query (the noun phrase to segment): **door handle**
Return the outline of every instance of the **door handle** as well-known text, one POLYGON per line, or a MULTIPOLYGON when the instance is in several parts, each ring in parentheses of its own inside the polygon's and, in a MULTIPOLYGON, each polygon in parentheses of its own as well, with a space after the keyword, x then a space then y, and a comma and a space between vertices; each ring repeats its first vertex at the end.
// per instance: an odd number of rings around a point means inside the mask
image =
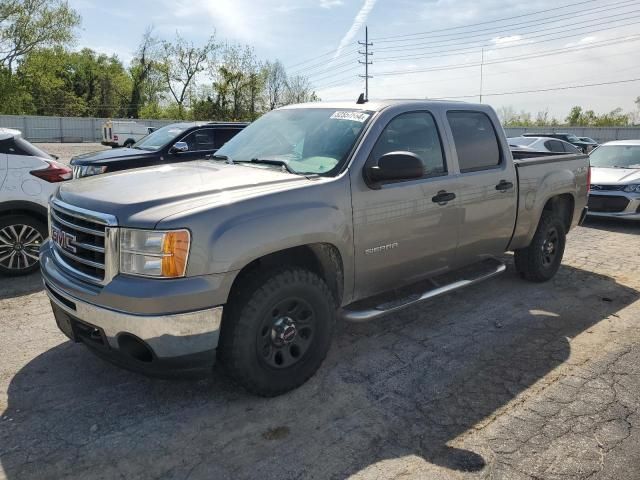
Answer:
POLYGON ((513 188, 513 183, 505 180, 501 180, 498 185, 496 185, 495 189, 499 191, 503 191, 503 192, 512 188, 513 188))
POLYGON ((441 205, 445 205, 448 202, 456 198, 456 194, 449 192, 444 191, 446 190, 440 190, 436 195, 432 197, 432 201, 441 205))

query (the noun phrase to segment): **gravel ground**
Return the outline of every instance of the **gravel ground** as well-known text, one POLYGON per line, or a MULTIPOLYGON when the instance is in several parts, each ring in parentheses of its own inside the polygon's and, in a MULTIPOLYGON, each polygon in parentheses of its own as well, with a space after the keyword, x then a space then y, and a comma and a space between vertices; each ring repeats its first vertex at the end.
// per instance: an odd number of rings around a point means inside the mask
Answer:
POLYGON ((100 150, 111 149, 111 147, 104 146, 99 143, 38 143, 37 146, 46 152, 58 156, 60 161, 67 163, 71 160, 72 157, 80 154, 98 151, 100 150))
POLYGON ((0 477, 10 479, 76 478, 337 479, 352 477, 358 479, 639 479, 640 470, 640 225, 590 221, 570 234, 564 265, 555 279, 547 284, 531 284, 518 279, 508 255, 509 270, 502 276, 371 323, 342 325, 324 366, 304 387, 275 399, 254 398, 233 385, 219 371, 200 381, 171 381, 146 378, 111 366, 90 354, 83 346, 69 343, 57 329, 37 275, 19 279, 0 278, 0 477))

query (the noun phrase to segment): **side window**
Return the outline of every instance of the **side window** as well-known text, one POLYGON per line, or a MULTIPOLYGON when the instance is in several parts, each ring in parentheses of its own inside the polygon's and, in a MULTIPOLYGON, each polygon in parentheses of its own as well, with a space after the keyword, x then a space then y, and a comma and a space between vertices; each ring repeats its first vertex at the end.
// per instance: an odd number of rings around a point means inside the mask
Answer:
POLYGON ((462 111, 451 111, 446 114, 452 131, 460 169, 462 173, 493 168, 501 164, 501 153, 496 133, 492 123, 488 116, 482 112, 462 111))
POLYGON ((414 153, 422 160, 425 171, 425 177, 444 176, 447 172, 446 164, 438 131, 433 116, 427 112, 412 112, 399 115, 389 122, 375 144, 370 157, 373 161, 377 161, 384 154, 396 151, 406 151, 414 153))
POLYGON ((18 147, 15 142, 15 138, 10 138, 0 142, 0 153, 8 154, 13 155, 29 155, 18 147))
POLYGON ((556 140, 550 140, 544 144, 552 152, 559 152, 564 153, 565 151, 561 141, 556 140))
POLYGON ((564 148, 564 150, 568 153, 579 153, 579 150, 575 146, 570 143, 569 143, 566 142, 562 144, 564 148))
POLYGON ((240 129, 228 128, 224 128, 226 129, 221 129, 215 130, 215 148, 219 149, 221 147, 238 133, 240 132, 240 129))
POLYGON ((215 149, 214 144, 214 133, 213 129, 201 129, 193 132, 187 135, 182 141, 186 142, 189 147, 189 151, 193 152, 211 150, 215 149))

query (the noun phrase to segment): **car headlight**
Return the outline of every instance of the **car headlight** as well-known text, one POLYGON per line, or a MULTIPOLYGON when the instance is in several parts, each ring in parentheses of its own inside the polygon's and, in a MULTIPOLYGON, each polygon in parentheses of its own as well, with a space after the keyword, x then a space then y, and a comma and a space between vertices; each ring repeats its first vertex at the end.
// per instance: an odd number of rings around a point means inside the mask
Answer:
POLYGON ((190 234, 188 230, 176 230, 166 231, 133 229, 121 228, 120 233, 120 272, 125 274, 163 278, 176 278, 185 276, 190 244, 190 234))
POLYGON ((73 178, 80 178, 102 174, 107 170, 107 166, 73 166, 73 178))
POLYGON ((625 186, 626 187, 622 190, 625 192, 630 193, 640 193, 640 184, 632 184, 625 186))

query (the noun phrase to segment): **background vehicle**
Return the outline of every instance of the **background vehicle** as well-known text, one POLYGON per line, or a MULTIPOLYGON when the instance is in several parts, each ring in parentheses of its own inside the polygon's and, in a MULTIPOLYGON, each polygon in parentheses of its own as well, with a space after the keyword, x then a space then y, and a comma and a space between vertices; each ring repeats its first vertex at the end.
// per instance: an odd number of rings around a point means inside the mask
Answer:
POLYGON ((56 188, 57 183, 71 178, 71 169, 57 162, 54 158, 23 139, 20 131, 0 128, 0 274, 13 275, 27 274, 37 269, 40 246, 48 235, 47 228, 47 206, 49 198, 56 188))
POLYGON ((567 133, 561 133, 551 132, 549 133, 525 133, 521 135, 524 137, 545 137, 558 139, 570 143, 575 146, 584 153, 588 153, 591 143, 581 141, 578 137, 573 134, 567 133))
POLYGON ((51 202, 51 227, 56 236, 41 249, 42 271, 58 325, 72 340, 80 341, 106 359, 143 372, 208 370, 217 355, 234 379, 256 394, 276 395, 301 385, 319 368, 330 346, 338 309, 344 318, 354 321, 370 320, 427 299, 499 274, 507 267, 494 257, 513 249, 516 269, 524 279, 539 282, 549 280, 557 272, 564 252, 566 232, 584 217, 588 186, 589 158, 581 154, 513 160, 496 113, 487 105, 417 100, 358 103, 316 103, 285 107, 264 115, 220 149, 214 159, 113 174, 64 185, 51 202))
POLYGON ((130 148, 102 151, 85 154, 74 157, 71 161, 74 178, 80 178, 98 174, 148 166, 201 159, 208 155, 214 154, 218 149, 245 127, 247 123, 175 123, 158 129, 135 144, 130 148))
POLYGON ((580 141, 585 143, 588 144, 587 147, 587 152, 585 153, 588 153, 593 150, 599 146, 599 143, 597 142, 593 139, 589 137, 578 137, 580 141))
POLYGON ((608 142, 599 147, 590 154, 590 160, 592 168, 591 187, 589 198, 589 215, 633 219, 640 220, 640 140, 624 140, 608 142))
POLYGON ((109 120, 103 124, 102 129, 103 138, 101 144, 113 147, 130 147, 135 143, 154 131, 155 128, 143 125, 134 121, 115 121, 109 120))
POLYGON ((526 147, 534 151, 543 152, 566 153, 571 153, 573 154, 582 152, 579 149, 570 143, 565 141, 546 137, 513 137, 508 139, 509 146, 520 147, 526 147))

